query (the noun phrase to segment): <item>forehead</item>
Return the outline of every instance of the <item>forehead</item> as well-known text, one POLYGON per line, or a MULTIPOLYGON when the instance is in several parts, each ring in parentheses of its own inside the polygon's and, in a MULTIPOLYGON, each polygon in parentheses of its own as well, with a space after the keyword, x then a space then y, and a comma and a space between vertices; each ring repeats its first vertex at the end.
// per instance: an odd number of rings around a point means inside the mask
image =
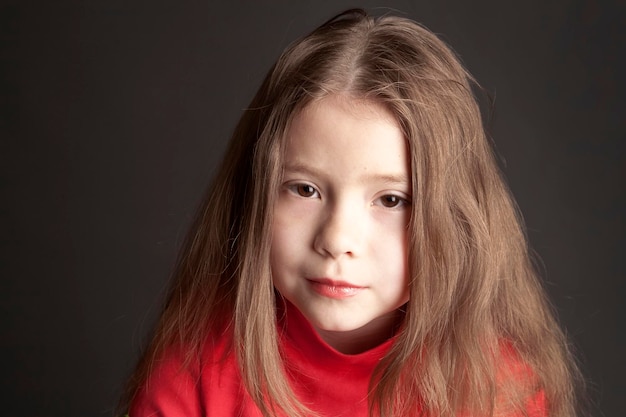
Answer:
POLYGON ((406 140, 393 114, 382 105, 374 101, 353 98, 341 95, 332 95, 312 102, 295 116, 288 131, 285 156, 285 170, 308 168, 345 177, 376 175, 394 177, 408 177, 408 162, 406 140))
POLYGON ((376 100, 362 97, 354 96, 348 93, 332 93, 312 100, 304 105, 294 116, 294 123, 299 119, 316 117, 331 118, 338 117, 344 115, 357 119, 366 120, 374 122, 387 123, 399 126, 393 113, 388 109, 386 104, 376 100))

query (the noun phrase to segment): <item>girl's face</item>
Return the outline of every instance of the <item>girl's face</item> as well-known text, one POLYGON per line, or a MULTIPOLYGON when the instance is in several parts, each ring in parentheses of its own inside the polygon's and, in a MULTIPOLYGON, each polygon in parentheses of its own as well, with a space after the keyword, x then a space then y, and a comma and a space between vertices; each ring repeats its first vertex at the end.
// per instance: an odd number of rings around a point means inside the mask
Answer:
POLYGON ((409 299, 407 271, 407 230, 410 212, 411 191, 410 172, 405 139, 391 113, 380 105, 373 102, 340 96, 330 96, 311 104, 296 116, 288 133, 282 186, 275 207, 271 253, 271 262, 274 286, 282 296, 296 306, 330 345, 345 353, 355 353, 369 349, 390 337, 397 320, 397 310, 409 299))

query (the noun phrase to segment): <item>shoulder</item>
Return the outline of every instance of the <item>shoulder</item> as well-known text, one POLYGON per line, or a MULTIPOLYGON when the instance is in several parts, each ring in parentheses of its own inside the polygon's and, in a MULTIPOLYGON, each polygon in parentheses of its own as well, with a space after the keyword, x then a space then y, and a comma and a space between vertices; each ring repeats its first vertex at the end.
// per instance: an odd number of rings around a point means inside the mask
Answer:
POLYGON ((197 416, 202 416, 197 390, 199 374, 198 364, 186 364, 184 349, 178 347, 168 349, 151 366, 151 370, 136 396, 133 400, 128 414, 133 417, 164 416, 170 417, 197 416))
POLYGON ((532 365, 523 358, 511 342, 502 342, 500 346, 497 373, 498 394, 496 400, 496 407, 498 411, 495 415, 506 417, 548 417, 548 412, 544 389, 532 365))
POLYGON ((130 417, 162 416, 167 417, 198 417, 206 415, 205 405, 214 394, 214 382, 220 383, 224 381, 212 381, 221 375, 225 378, 236 375, 236 366, 234 358, 230 350, 230 335, 226 333, 216 338, 210 337, 204 343, 200 354, 194 356, 186 346, 179 345, 167 348, 152 365, 146 380, 133 400, 129 412, 130 417))

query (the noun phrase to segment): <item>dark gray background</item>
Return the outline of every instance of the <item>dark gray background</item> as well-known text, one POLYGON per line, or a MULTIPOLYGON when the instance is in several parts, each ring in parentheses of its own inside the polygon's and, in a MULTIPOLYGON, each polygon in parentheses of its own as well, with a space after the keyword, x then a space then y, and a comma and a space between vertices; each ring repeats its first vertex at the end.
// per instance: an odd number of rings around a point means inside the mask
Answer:
POLYGON ((427 25, 452 45, 482 85, 496 97, 493 133, 505 172, 527 222, 529 238, 544 262, 546 285, 589 380, 596 416, 625 416, 625 268, 626 159, 625 144, 625 3, 515 1, 310 1, 240 2, 178 1, 66 0, 58 1, 3 1, 0 5, 1 84, 0 123, 2 180, 0 299, 1 416, 110 416, 124 379, 132 367, 152 323, 183 236, 231 130, 265 74, 286 44, 347 6, 394 8, 427 25))

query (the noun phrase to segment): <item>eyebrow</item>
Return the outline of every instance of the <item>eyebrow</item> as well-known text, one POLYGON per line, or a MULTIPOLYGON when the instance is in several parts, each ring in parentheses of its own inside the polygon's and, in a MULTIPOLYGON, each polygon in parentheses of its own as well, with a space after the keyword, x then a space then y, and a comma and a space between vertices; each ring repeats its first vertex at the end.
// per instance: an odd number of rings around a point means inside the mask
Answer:
MULTIPOLYGON (((405 174, 381 173, 362 174, 359 178, 359 182, 363 183, 374 182, 380 182, 391 185, 407 185, 411 183, 409 179, 405 174)), ((283 172, 300 173, 313 176, 318 178, 325 176, 325 172, 314 167, 299 163, 291 163, 284 166, 283 172)))

